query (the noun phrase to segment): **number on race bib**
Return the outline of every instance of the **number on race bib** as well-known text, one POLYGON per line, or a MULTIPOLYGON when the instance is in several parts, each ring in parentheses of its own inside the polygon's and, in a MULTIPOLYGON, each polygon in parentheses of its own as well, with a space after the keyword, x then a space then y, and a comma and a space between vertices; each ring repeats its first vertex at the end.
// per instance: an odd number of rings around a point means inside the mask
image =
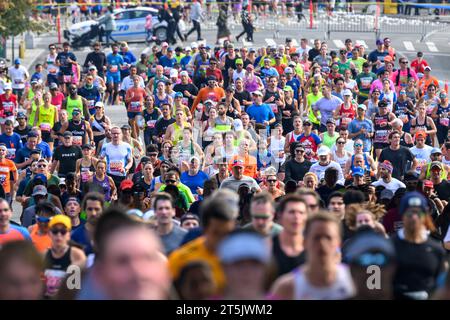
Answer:
POLYGON ((132 112, 140 112, 141 110, 141 103, 138 101, 134 102, 131 102, 130 105, 129 111, 132 112))
POLYGON ((47 132, 51 131, 51 125, 48 123, 41 123, 40 126, 41 131, 45 131, 47 132))
POLYGON ((123 167, 123 165, 122 161, 111 161, 110 164, 110 171, 113 172, 121 172, 121 171, 123 167))
POLYGON ((78 136, 73 136, 73 145, 76 145, 81 146, 82 144, 82 138, 84 137, 78 136))

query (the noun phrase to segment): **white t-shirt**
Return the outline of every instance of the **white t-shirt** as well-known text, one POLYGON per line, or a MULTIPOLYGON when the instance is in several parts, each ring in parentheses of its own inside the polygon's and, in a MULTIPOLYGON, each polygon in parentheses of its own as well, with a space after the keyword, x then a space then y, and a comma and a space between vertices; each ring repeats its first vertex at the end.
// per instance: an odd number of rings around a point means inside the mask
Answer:
POLYGON ((9 68, 9 73, 12 83, 12 88, 15 89, 24 89, 25 87, 25 78, 28 78, 29 76, 28 72, 27 72, 26 68, 19 64, 19 68, 15 68, 15 66, 13 66, 9 68))
POLYGON ((302 271, 302 269, 298 269, 295 271, 294 284, 294 300, 342 300, 350 298, 354 296, 356 292, 354 284, 348 266, 342 264, 338 264, 336 279, 334 283, 327 287, 317 287, 311 284, 302 271))
MULTIPOLYGON (((132 76, 126 76, 122 81, 121 85, 121 89, 126 91, 130 88, 134 86, 134 83, 132 78, 130 77, 132 76)), ((139 87, 144 88, 145 88, 144 80, 143 80, 141 76, 138 75, 139 79, 139 87)))
POLYGON ((241 72, 237 72, 237 70, 234 70, 233 73, 232 77, 233 81, 233 83, 235 82, 237 78, 245 79, 244 78, 246 70, 244 68, 241 72))
POLYGON ((330 161, 329 165, 324 166, 320 165, 318 161, 311 166, 310 171, 311 172, 315 173, 318 178, 319 181, 324 178, 325 171, 329 168, 332 167, 336 168, 338 172, 338 179, 337 183, 340 184, 344 185, 345 184, 345 180, 343 174, 341 166, 336 162, 334 161, 330 161))
POLYGON ((432 147, 428 145, 424 145, 424 147, 422 148, 418 148, 415 146, 410 148, 410 150, 413 154, 417 160, 418 164, 417 165, 416 172, 420 174, 421 170, 421 168, 431 161, 430 157, 431 153, 432 147))
POLYGON ((406 188, 406 185, 402 182, 395 178, 391 178, 393 179, 388 183, 384 182, 383 179, 380 178, 379 180, 372 183, 372 185, 376 187, 378 186, 382 186, 389 190, 390 190, 394 193, 400 188, 406 188))
POLYGON ((311 48, 312 47, 306 46, 306 48, 304 49, 301 47, 299 47, 296 51, 296 53, 298 53, 301 59, 301 56, 302 58, 304 52, 307 52, 308 53, 311 48))

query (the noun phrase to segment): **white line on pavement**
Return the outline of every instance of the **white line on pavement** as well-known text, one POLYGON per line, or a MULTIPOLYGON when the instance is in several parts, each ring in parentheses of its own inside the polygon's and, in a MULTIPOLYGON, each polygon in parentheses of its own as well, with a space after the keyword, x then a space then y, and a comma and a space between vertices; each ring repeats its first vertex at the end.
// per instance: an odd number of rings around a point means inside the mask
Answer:
POLYGON ((431 52, 437 52, 439 51, 434 43, 435 42, 426 42, 426 44, 431 52))
POLYGON ((403 41, 404 45, 406 49, 406 50, 411 51, 415 51, 415 49, 413 43, 410 41, 403 41))
POLYGON ((275 41, 274 40, 269 38, 265 38, 265 42, 268 44, 266 45, 275 46, 277 45, 275 41))
POLYGON ((344 48, 345 46, 342 40, 334 39, 333 41, 335 45, 336 45, 338 49, 344 48))

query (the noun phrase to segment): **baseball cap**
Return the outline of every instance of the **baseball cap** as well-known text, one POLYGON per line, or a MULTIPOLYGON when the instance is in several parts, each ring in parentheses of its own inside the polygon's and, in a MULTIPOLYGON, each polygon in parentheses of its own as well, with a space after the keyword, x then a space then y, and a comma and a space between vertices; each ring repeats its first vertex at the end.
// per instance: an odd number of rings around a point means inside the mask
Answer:
POLYGON ((72 112, 72 114, 81 114, 81 110, 78 108, 74 108, 72 112))
POLYGON ((191 51, 191 47, 187 46, 186 48, 185 46, 185 51, 191 51))
POLYGON ((418 131, 417 133, 416 131, 415 137, 416 139, 420 137, 425 138, 427 137, 427 133, 424 131, 418 131))
POLYGON ((254 70, 254 66, 252 64, 248 64, 246 68, 248 70, 254 70))
POLYGON ((293 89, 291 86, 287 85, 283 88, 283 91, 291 91, 292 93, 293 89))
POLYGON ((393 172, 393 167, 392 163, 388 160, 386 160, 384 161, 379 164, 380 168, 383 168, 387 170, 391 173, 393 172))
POLYGON ((233 126, 235 131, 239 131, 243 130, 243 125, 241 119, 234 119, 233 122, 233 126))
POLYGON ((358 107, 358 109, 363 109, 364 111, 368 109, 367 108, 364 104, 359 104, 358 107))
POLYGON ((383 108, 388 106, 388 103, 384 100, 382 100, 378 102, 378 106, 379 108, 383 108))
POLYGON ((376 41, 376 45, 382 45, 383 43, 384 42, 380 39, 377 39, 376 41))
POLYGON ((94 65, 90 65, 92 66, 89 66, 88 70, 97 70, 96 66, 94 65))
POLYGON ((330 149, 326 146, 321 146, 318 151, 318 155, 321 156, 325 156, 329 154, 330 153, 330 149))
POLYGON ((48 194, 47 189, 45 186, 41 185, 36 185, 33 189, 32 197, 33 196, 42 195, 42 196, 46 196, 48 194))
POLYGON ((443 170, 443 164, 441 162, 437 161, 433 161, 430 166, 430 169, 434 169, 432 168, 437 167, 442 170, 443 170))
POLYGON ((439 153, 437 154, 442 154, 442 152, 440 148, 434 147, 431 151, 430 155, 431 154, 434 154, 439 153))
POLYGON ((285 68, 284 72, 285 70, 285 73, 293 73, 293 69, 290 67, 286 67, 288 68, 285 68))
POLYGON ((170 45, 166 42, 163 42, 161 45, 161 47, 167 47, 170 45))
POLYGON ((3 87, 3 88, 5 91, 8 90, 12 90, 12 86, 11 83, 5 83, 3 87))
POLYGON ((263 237, 255 233, 247 232, 238 232, 230 235, 221 242, 218 249, 218 254, 219 258, 222 262, 227 264, 245 260, 255 260, 264 263, 269 262, 270 256, 268 247, 263 237))
POLYGON ((53 90, 58 88, 58 85, 54 82, 53 81, 50 85, 50 89, 53 90))
POLYGON ((394 193, 391 191, 393 190, 385 189, 383 190, 382 190, 380 194, 380 198, 381 200, 384 199, 390 200, 394 197, 394 193))
POLYGON ((392 62, 393 60, 391 56, 388 55, 384 57, 384 62, 392 62))
POLYGON ((353 177, 356 176, 364 176, 365 170, 361 167, 355 167, 352 171, 352 175, 353 177))
POLYGON ((430 188, 433 188, 434 186, 432 181, 428 180, 424 180, 423 182, 423 186, 430 188))
POLYGON ((120 188, 121 190, 132 189, 134 185, 133 181, 129 179, 127 179, 123 180, 120 184, 120 188))
POLYGON ((167 51, 169 52, 173 52, 175 50, 171 47, 168 47, 167 51))
POLYGON ((445 99, 447 97, 447 93, 445 91, 441 91, 439 95, 439 96, 441 99, 445 99))
POLYGON ((176 92, 174 97, 176 98, 181 97, 182 98, 183 97, 183 93, 179 92, 176 92))
POLYGON ((63 133, 63 137, 72 137, 73 135, 71 131, 66 131, 63 133))
POLYGON ((236 59, 235 62, 236 66, 238 64, 243 64, 243 60, 241 59, 236 59))
POLYGON ((196 42, 192 42, 191 44, 191 48, 195 49, 198 48, 198 44, 196 42))
POLYGON ((104 105, 102 101, 99 101, 95 103, 95 107, 104 107, 104 105))
POLYGON ((408 209, 412 207, 416 207, 420 208, 425 211, 429 209, 428 205, 427 200, 424 195, 416 191, 412 191, 414 192, 409 192, 404 195, 400 201, 399 212, 401 215, 405 213, 408 209))
POLYGON ((244 162, 240 159, 235 159, 233 162, 232 167, 236 167, 238 166, 240 167, 244 167, 244 162))
POLYGON ((419 51, 418 53, 417 51, 417 57, 423 57, 423 52, 419 51))
POLYGON ((207 81, 217 81, 217 77, 213 75, 211 75, 207 77, 207 81))
POLYGON ((345 89, 343 92, 343 96, 352 96, 352 92, 348 89, 345 89))
POLYGON ((194 214, 190 213, 187 213, 180 217, 180 222, 182 225, 185 221, 190 220, 197 220, 195 221, 200 222, 200 220, 198 216, 194 214))
MULTIPOLYGON (((44 182, 45 183, 47 183, 47 178, 45 174, 36 174, 33 179, 33 181, 40 180, 44 182)), ((34 192, 34 189, 33 190, 34 192)))
POLYGON ((330 123, 335 124, 336 124, 336 123, 335 119, 331 118, 328 118, 326 122, 326 124, 330 123))
POLYGON ((204 102, 205 106, 206 104, 210 104, 215 105, 215 102, 213 100, 209 99, 204 102))
POLYGON ((127 124, 125 124, 121 126, 121 129, 126 130, 131 130, 131 126, 127 124))
POLYGON ((87 143, 88 144, 83 144, 82 147, 82 149, 91 149, 89 150, 93 149, 93 146, 92 145, 87 143))
POLYGON ((253 92, 252 91, 252 95, 256 95, 263 96, 262 92, 258 90, 257 90, 253 92))
POLYGON ((368 230, 360 231, 355 234, 344 255, 343 260, 348 264, 363 267, 367 267, 372 265, 385 266, 390 264, 395 261, 396 255, 395 248, 392 242, 380 234, 370 229, 368 230))
POLYGON ((69 217, 65 215, 60 214, 52 217, 49 223, 49 228, 51 228, 56 225, 59 224, 61 224, 64 225, 69 231, 72 227, 71 221, 69 217))
POLYGON ((17 119, 21 119, 22 118, 26 119, 27 117, 25 113, 23 112, 18 112, 17 117, 17 119))
POLYGON ((424 71, 431 71, 431 67, 430 66, 426 66, 425 68, 424 66, 424 71))
POLYGON ((189 76, 188 72, 186 71, 181 71, 180 74, 180 76, 189 76))
POLYGON ((21 64, 21 60, 18 58, 17 57, 14 61, 14 64, 21 64))

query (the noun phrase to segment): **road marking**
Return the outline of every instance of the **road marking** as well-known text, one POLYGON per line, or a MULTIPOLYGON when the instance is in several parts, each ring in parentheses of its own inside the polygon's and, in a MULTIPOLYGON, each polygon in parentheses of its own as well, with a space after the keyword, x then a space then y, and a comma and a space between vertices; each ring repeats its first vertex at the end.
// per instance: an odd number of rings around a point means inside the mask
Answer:
POLYGON ((434 43, 435 42, 426 42, 426 44, 431 52, 437 52, 439 51, 434 43))
POLYGON ((363 40, 356 40, 356 44, 358 44, 362 46, 367 49, 368 47, 365 41, 363 40))
POLYGON ((274 40, 269 38, 265 38, 265 43, 266 41, 267 45, 271 46, 275 46, 277 45, 275 41, 274 40))
POLYGON ((411 51, 415 51, 415 49, 413 43, 410 41, 403 41, 404 45, 406 49, 406 50, 411 51))
POLYGON ((334 39, 333 41, 337 48, 340 49, 345 47, 345 46, 342 40, 334 39))

